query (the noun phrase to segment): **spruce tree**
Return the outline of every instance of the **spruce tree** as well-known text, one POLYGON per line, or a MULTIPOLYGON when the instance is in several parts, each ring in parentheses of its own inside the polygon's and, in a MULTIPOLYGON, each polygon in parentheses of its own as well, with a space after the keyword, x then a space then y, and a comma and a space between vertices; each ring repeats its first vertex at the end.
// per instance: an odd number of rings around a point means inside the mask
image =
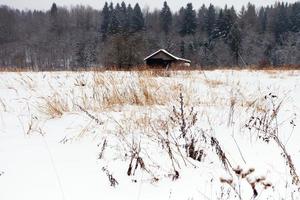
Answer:
POLYGON ((125 34, 128 32, 128 19, 127 8, 125 3, 124 0, 121 4, 121 5, 118 15, 120 19, 120 28, 122 33, 125 34))
POLYGON ((194 35, 196 32, 197 24, 196 17, 196 13, 193 7, 192 3, 188 3, 185 9, 184 10, 183 15, 183 19, 182 24, 180 29, 180 33, 182 36, 189 35, 194 35))
POLYGON ((160 24, 161 28, 166 35, 168 35, 172 26, 172 14, 170 9, 166 1, 165 1, 162 9, 160 13, 160 24))
POLYGON ((208 9, 207 11, 207 9, 204 3, 199 10, 197 16, 198 14, 198 21, 197 19, 198 24, 198 28, 200 32, 204 32, 205 30, 205 23, 208 9))
POLYGON ((240 18, 240 23, 243 29, 247 29, 249 32, 249 28, 250 29, 258 30, 259 26, 260 26, 258 22, 258 17, 256 13, 256 10, 254 5, 250 3, 248 3, 247 8, 244 12, 241 13, 240 18))
POLYGON ((299 32, 300 30, 300 2, 297 2, 292 5, 290 18, 291 24, 290 30, 294 32, 299 32))
POLYGON ((58 10, 57 7, 56 3, 53 3, 51 7, 50 14, 51 17, 56 17, 57 15, 58 10))
POLYGON ((111 16, 109 26, 109 33, 113 35, 114 34, 116 34, 120 32, 120 23, 118 15, 117 9, 112 9, 111 14, 111 16))
POLYGON ((208 9, 207 14, 205 17, 205 25, 204 23, 205 31, 206 31, 209 38, 211 38, 214 30, 215 28, 216 18, 216 14, 214 6, 211 3, 208 9))
POLYGON ((230 9, 226 8, 228 7, 226 5, 225 8, 220 10, 216 25, 216 30, 214 31, 213 38, 221 37, 223 38, 227 38, 227 36, 231 29, 232 25, 236 22, 237 18, 237 17, 236 13, 233 7, 230 9))
POLYGON ((102 10, 102 14, 101 12, 102 17, 101 30, 102 38, 105 39, 107 35, 109 27, 110 19, 110 13, 109 9, 108 4, 106 1, 105 4, 102 10))
POLYGON ((131 20, 131 31, 133 32, 137 32, 143 30, 145 25, 144 23, 144 19, 143 14, 140 7, 138 3, 136 3, 132 13, 131 20))
POLYGON ((277 12, 276 15, 274 22, 274 32, 275 38, 278 44, 282 44, 283 40, 282 42, 281 35, 284 33, 288 31, 288 29, 290 22, 287 16, 287 11, 286 7, 284 3, 278 3, 277 8, 275 8, 277 12))
POLYGON ((51 7, 50 14, 50 32, 56 35, 59 35, 60 33, 59 23, 58 16, 58 9, 56 3, 53 3, 51 7))
POLYGON ((227 42, 233 54, 234 60, 235 60, 235 64, 238 65, 239 56, 241 45, 241 33, 240 29, 238 25, 238 23, 234 23, 231 28, 229 34, 228 32, 227 42))
POLYGON ((220 9, 217 20, 216 21, 216 28, 213 34, 213 38, 212 39, 220 37, 224 37, 226 26, 226 22, 225 20, 223 9, 220 9))
POLYGON ((131 5, 132 4, 128 4, 127 9, 126 20, 127 32, 130 32, 131 30, 132 23, 133 9, 131 5))
POLYGON ((266 31, 267 25, 267 18, 266 9, 262 7, 263 8, 260 8, 258 16, 258 29, 260 33, 264 33, 266 31))

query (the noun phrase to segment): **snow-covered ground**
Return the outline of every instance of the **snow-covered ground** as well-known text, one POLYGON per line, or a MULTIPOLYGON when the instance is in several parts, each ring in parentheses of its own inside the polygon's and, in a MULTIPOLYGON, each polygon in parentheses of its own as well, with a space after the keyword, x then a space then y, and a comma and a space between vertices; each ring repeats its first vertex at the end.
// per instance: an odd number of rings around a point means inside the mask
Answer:
POLYGON ((146 72, 82 72, 0 73, 0 200, 58 200, 141 199, 145 200, 158 199, 180 200, 199 199, 299 199, 300 195, 298 191, 297 174, 300 174, 300 83, 300 71, 241 71, 221 71, 156 73, 146 72), (291 167, 284 156, 282 146, 289 155, 297 173, 291 173, 291 167), (189 149, 199 156, 197 161, 188 156, 189 149), (184 116, 181 115, 180 95, 182 96, 184 116), (272 138, 269 134, 275 134, 280 143, 272 138), (266 119, 259 123, 258 119, 266 119))

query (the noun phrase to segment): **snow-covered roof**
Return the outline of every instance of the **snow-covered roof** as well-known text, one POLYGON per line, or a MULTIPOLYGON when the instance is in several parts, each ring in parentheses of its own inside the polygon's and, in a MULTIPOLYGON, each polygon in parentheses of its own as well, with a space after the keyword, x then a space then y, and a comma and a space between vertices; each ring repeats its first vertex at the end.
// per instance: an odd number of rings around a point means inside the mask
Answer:
POLYGON ((146 60, 152 57, 161 52, 162 52, 173 58, 173 59, 186 62, 191 63, 191 61, 189 60, 178 57, 170 53, 164 49, 159 49, 159 50, 146 57, 144 60, 146 60))

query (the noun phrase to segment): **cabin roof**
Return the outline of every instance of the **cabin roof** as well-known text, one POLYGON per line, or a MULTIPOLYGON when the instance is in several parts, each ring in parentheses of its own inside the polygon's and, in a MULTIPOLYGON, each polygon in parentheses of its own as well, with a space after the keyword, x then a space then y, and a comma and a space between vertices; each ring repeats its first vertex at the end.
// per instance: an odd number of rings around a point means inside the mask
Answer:
POLYGON ((173 58, 174 60, 187 62, 190 63, 192 62, 189 60, 178 57, 170 53, 164 49, 159 49, 159 50, 146 57, 144 60, 147 60, 152 57, 161 52, 162 52, 173 58))

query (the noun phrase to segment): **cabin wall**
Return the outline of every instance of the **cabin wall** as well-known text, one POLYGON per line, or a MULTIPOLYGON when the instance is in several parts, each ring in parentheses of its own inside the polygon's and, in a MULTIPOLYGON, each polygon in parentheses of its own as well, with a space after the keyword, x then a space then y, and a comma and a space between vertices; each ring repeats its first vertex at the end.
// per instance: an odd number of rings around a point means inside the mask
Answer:
POLYGON ((164 60, 160 59, 154 59, 150 58, 152 59, 148 59, 146 62, 147 65, 153 67, 164 67, 162 68, 171 67, 189 67, 190 65, 190 63, 182 61, 171 60, 169 61, 164 60))
POLYGON ((153 58, 149 59, 146 61, 147 66, 148 65, 154 67, 168 67, 166 66, 171 65, 172 61, 171 60, 155 59, 151 59, 153 58))

